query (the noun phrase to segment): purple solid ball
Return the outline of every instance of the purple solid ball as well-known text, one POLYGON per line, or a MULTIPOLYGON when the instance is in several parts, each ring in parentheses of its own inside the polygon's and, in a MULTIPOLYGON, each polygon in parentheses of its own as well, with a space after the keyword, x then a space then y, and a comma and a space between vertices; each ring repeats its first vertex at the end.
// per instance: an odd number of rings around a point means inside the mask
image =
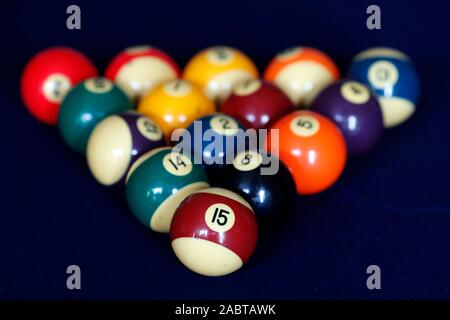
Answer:
POLYGON ((361 83, 350 80, 340 80, 330 85, 321 92, 312 103, 311 110, 315 111, 333 120, 338 126, 342 132, 346 141, 348 154, 352 156, 364 154, 374 146, 382 135, 383 129, 383 122, 381 109, 378 100, 368 87, 361 83))

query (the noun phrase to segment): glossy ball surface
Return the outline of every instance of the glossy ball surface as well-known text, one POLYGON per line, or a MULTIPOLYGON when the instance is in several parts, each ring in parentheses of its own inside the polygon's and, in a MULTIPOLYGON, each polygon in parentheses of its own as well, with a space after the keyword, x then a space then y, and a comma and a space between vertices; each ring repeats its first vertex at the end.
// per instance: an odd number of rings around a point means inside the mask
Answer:
POLYGON ((171 221, 176 209, 183 200, 193 192, 209 187, 207 176, 202 166, 193 164, 189 158, 175 151, 169 147, 164 147, 152 150, 143 155, 133 163, 129 171, 126 182, 126 195, 128 204, 132 212, 141 223, 153 230, 159 232, 169 232, 171 221))
POLYGON ((336 65, 330 57, 317 49, 305 47, 293 47, 282 52, 275 56, 269 64, 264 73, 264 79, 274 83, 286 93, 295 105, 305 107, 309 106, 312 101, 319 92, 329 84, 336 80, 341 76, 336 65))
POLYGON ((228 189, 240 194, 251 206, 255 212, 258 221, 270 222, 276 220, 287 214, 292 208, 296 194, 296 189, 295 184, 288 169, 276 158, 266 154, 265 152, 259 152, 249 150, 238 153, 232 164, 229 164, 220 170, 220 174, 210 181, 212 185, 228 189))
POLYGON ((356 55, 351 64, 348 75, 350 78, 363 83, 367 85, 378 95, 382 110, 384 125, 387 128, 393 127, 402 123, 408 119, 414 112, 420 95, 420 84, 419 77, 412 62, 408 56, 397 50, 389 48, 378 47, 366 50, 356 55))
POLYGON ((58 124, 59 131, 63 139, 70 148, 80 153, 85 154, 89 136, 96 125, 107 116, 124 112, 132 109, 133 107, 131 102, 124 92, 106 78, 91 78, 81 83, 75 87, 67 94, 62 103, 59 115, 58 124))
POLYGON ((158 86, 142 98, 138 106, 137 110, 155 120, 161 127, 166 138, 169 138, 173 130, 180 128, 186 128, 193 121, 201 117, 211 114, 215 112, 215 105, 202 91, 185 80, 171 80, 158 86))
POLYGON ((384 129, 381 109, 378 100, 364 84, 351 80, 343 80, 329 86, 321 92, 312 104, 311 109, 333 120, 337 124, 344 136, 347 146, 347 151, 350 156, 360 155, 370 150, 377 142, 380 138, 384 129))
POLYGON ((89 168, 96 180, 103 185, 111 187, 124 186, 125 178, 129 168, 141 155, 155 148, 165 146, 165 143, 162 131, 159 127, 153 120, 138 113, 130 111, 120 114, 107 117, 98 124, 92 132, 88 141, 87 150, 87 160, 89 168))
POLYGON ((231 92, 235 86, 244 81, 250 79, 258 78, 259 74, 257 68, 248 56, 234 48, 223 46, 216 46, 205 49, 194 56, 187 64, 183 73, 183 78, 195 84, 209 97, 215 102, 222 103, 231 92))
POLYGON ((191 149, 192 157, 201 161, 208 166, 223 166, 227 161, 232 164, 234 157, 240 148, 245 148, 245 146, 239 146, 238 139, 243 142, 244 128, 238 121, 231 117, 222 113, 215 113, 215 114, 203 117, 193 122, 187 129, 188 136, 191 149))
POLYGON ((338 127, 329 119, 315 112, 309 111, 297 111, 283 117, 274 124, 270 129, 278 129, 279 139, 272 139, 272 134, 270 130, 267 139, 267 149, 270 153, 279 155, 280 159, 290 171, 296 184, 298 194, 314 194, 325 190, 335 183, 340 176, 345 166, 347 153, 345 141, 343 136, 338 127))
POLYGON ((65 47, 54 47, 42 51, 34 56, 26 65, 21 77, 21 93, 22 99, 27 109, 35 118, 44 123, 56 126, 61 102, 68 91, 80 82, 86 79, 97 75, 97 70, 90 60, 83 54, 73 49, 65 47))
POLYGON ((148 46, 136 46, 127 48, 114 57, 108 66, 105 72, 105 76, 116 83, 132 100, 136 100, 141 97, 157 85, 163 82, 180 77, 181 71, 174 60, 166 53, 156 48, 148 46))
POLYGON ((229 274, 239 269, 251 256, 256 246, 258 235, 258 229, 255 216, 249 204, 237 194, 222 188, 208 188, 195 193, 188 197, 179 207, 174 216, 170 231, 173 250, 180 261, 189 269, 199 274, 207 276, 221 276, 229 274))
POLYGON ((275 121, 282 116, 293 111, 293 104, 285 94, 277 87, 269 82, 254 79, 246 81, 235 88, 232 93, 225 101, 221 107, 220 111, 233 117, 239 121, 247 128, 259 129, 268 128, 275 121))

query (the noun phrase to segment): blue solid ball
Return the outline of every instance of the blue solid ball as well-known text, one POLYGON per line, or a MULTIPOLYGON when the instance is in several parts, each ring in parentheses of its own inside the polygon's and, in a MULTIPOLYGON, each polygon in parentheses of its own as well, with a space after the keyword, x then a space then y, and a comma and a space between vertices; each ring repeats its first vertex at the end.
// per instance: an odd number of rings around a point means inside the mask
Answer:
POLYGON ((187 129, 190 136, 191 151, 194 158, 201 159, 204 164, 208 166, 210 165, 219 166, 226 164, 226 162, 232 163, 234 156, 238 151, 242 151, 248 144, 246 139, 244 139, 245 129, 236 119, 222 113, 216 113, 201 118, 193 122, 187 129))

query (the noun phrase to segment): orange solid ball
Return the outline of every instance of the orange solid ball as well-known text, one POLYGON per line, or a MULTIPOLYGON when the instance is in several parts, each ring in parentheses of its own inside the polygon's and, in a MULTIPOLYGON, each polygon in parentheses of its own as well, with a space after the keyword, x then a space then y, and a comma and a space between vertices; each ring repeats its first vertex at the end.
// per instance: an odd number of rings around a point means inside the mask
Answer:
POLYGON ((138 105, 137 111, 154 120, 161 128, 166 138, 169 139, 173 130, 180 128, 185 128, 191 124, 194 120, 216 112, 214 103, 199 89, 186 80, 171 80, 158 86, 153 90, 147 93, 141 100, 138 105))
POLYGON ((297 192, 305 195, 318 193, 328 188, 335 183, 342 173, 345 166, 347 156, 346 145, 343 136, 338 128, 332 121, 317 113, 310 111, 297 111, 280 118, 270 129, 267 138, 267 150, 276 155, 278 150, 280 160, 287 166, 291 173, 296 184, 297 192), (276 134, 271 129, 278 129, 278 139, 276 139, 276 134))

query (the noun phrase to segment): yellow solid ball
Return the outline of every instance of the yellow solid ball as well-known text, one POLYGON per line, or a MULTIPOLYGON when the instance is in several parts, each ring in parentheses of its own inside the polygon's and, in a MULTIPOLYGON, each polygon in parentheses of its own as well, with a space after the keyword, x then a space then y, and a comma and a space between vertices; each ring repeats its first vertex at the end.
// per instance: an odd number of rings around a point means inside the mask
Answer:
POLYGON ((169 139, 173 130, 180 128, 185 128, 190 125, 193 121, 199 118, 216 112, 214 103, 203 93, 189 82, 184 80, 171 80, 158 86, 153 90, 147 93, 141 100, 138 106, 137 111, 153 119, 161 128, 166 138, 169 139))
POLYGON ((197 85, 209 97, 216 102, 221 103, 226 99, 235 87, 241 83, 250 79, 255 79, 259 77, 259 73, 255 65, 248 56, 236 49, 230 47, 220 46, 216 46, 204 50, 200 52, 191 59, 186 66, 183 73, 183 78, 197 85))

